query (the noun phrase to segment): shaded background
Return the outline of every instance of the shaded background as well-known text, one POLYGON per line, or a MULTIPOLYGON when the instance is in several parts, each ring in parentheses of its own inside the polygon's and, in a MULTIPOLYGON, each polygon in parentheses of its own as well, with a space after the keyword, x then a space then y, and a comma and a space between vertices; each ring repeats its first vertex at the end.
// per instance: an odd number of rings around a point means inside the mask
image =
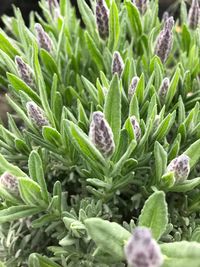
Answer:
MULTIPOLYGON (((36 0, 0 0, 0 15, 4 14, 5 13, 9 15, 12 15, 12 4, 13 4, 20 8, 25 19, 29 18, 28 17, 29 12, 32 10, 38 10, 39 12, 38 2, 40 1, 36 0)), ((160 0, 160 12, 161 14, 168 8, 170 4, 171 4, 176 1, 174 0, 160 0)), ((72 2, 75 6, 76 4, 77 0, 72 0, 72 2)))

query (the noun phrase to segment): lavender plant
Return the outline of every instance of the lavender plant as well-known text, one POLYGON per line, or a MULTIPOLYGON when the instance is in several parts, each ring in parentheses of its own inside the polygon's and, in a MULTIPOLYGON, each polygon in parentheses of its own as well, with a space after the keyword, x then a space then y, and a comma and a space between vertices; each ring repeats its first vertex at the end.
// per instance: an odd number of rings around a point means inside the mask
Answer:
POLYGON ((162 22, 158 16, 158 0, 144 1, 119 0, 91 1, 89 5, 83 0, 77 0, 81 20, 77 17, 75 9, 68 0, 40 0, 42 14, 30 13, 30 25, 26 27, 19 9, 14 8, 15 17, 2 16, 5 28, 0 30, 0 87, 7 91, 6 99, 12 110, 8 116, 8 126, 0 124, 0 266, 57 267, 61 266, 134 267, 144 266, 151 267, 200 267, 200 262, 200 115, 200 61, 200 31, 194 6, 198 6, 198 1, 193 1, 189 13, 183 0, 181 4, 180 17, 176 22, 167 14, 162 22))

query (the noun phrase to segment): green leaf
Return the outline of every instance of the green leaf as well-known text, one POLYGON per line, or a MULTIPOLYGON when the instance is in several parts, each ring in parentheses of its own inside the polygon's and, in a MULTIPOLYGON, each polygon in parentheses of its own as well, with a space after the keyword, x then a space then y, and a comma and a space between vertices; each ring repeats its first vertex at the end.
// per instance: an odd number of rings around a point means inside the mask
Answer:
POLYGON ((88 48, 89 51, 92 59, 96 64, 99 70, 103 70, 104 68, 104 64, 102 54, 97 47, 95 43, 87 31, 85 33, 85 37, 88 48))
POLYGON ((60 134, 57 130, 53 128, 48 126, 44 126, 42 130, 42 134, 45 140, 49 142, 50 144, 55 146, 59 148, 62 146, 62 139, 60 134))
POLYGON ((13 206, 9 208, 1 210, 0 211, 0 223, 11 222, 23 218, 27 217, 32 216, 41 212, 42 210, 43 212, 43 208, 39 207, 30 207, 25 205, 21 205, 19 206, 13 206))
POLYGON ((54 59, 46 50, 42 49, 41 48, 40 53, 41 57, 44 64, 50 76, 54 75, 56 73, 58 76, 59 78, 59 74, 58 70, 57 65, 54 59))
POLYGON ((198 140, 192 144, 184 153, 186 155, 190 158, 190 166, 191 168, 199 161, 200 157, 200 140, 198 140))
POLYGON ((7 73, 7 76, 8 80, 17 93, 22 90, 24 92, 34 100, 34 102, 36 102, 40 104, 41 102, 41 101, 38 95, 33 91, 35 90, 33 90, 22 80, 16 76, 10 73, 7 73))
POLYGON ((187 192, 192 190, 196 187, 200 185, 200 178, 198 177, 199 178, 190 179, 192 180, 187 180, 180 184, 176 185, 169 189, 169 191, 174 192, 187 192))
POLYGON ((12 58, 17 55, 20 55, 19 49, 18 51, 16 47, 14 47, 13 42, 11 42, 10 38, 4 33, 2 29, 0 29, 0 49, 2 50, 8 55, 12 58))
POLYGON ((118 9, 116 4, 113 0, 110 8, 109 17, 109 32, 108 47, 109 47, 111 51, 115 51, 117 48, 119 37, 120 29, 119 22, 119 18, 118 9))
POLYGON ((161 178, 166 169, 167 163, 167 153, 161 145, 156 141, 154 147, 155 166, 156 178, 157 183, 159 181, 160 181, 161 178))
POLYGON ((90 218, 85 220, 85 224, 89 235, 95 242, 98 248, 109 253, 111 257, 112 257, 117 261, 125 260, 124 259, 124 246, 126 241, 130 238, 131 234, 131 233, 124 229, 123 227, 116 223, 103 220, 99 218, 90 218))
POLYGON ((140 14, 136 6, 130 1, 126 1, 125 3, 126 5, 128 16, 132 32, 133 34, 134 32, 137 37, 139 37, 142 33, 142 23, 140 18, 140 14))
POLYGON ((150 228, 152 232, 153 236, 156 240, 160 240, 159 239, 165 231, 168 223, 168 217, 167 204, 165 200, 165 196, 164 192, 160 191, 156 191, 158 192, 153 193, 146 201, 139 217, 139 226, 144 226, 150 228))
POLYGON ((2 65, 1 67, 5 66, 6 70, 8 70, 17 75, 18 71, 17 73, 17 69, 16 66, 14 62, 5 52, 0 49, 0 61, 2 65))
POLYGON ((48 204, 49 200, 49 194, 47 189, 47 185, 45 180, 44 175, 42 161, 39 155, 36 151, 32 151, 29 157, 28 164, 30 177, 36 182, 38 183, 41 188, 42 199, 43 198, 48 204))
POLYGON ((45 256, 43 256, 37 253, 33 253, 29 256, 28 265, 29 263, 29 267, 61 267, 61 265, 59 265, 45 256))
POLYGON ((121 93, 120 89, 119 80, 117 74, 115 74, 111 82, 109 90, 107 94, 105 102, 104 111, 105 117, 109 124, 113 132, 115 144, 117 148, 118 145, 119 139, 120 138, 121 122, 121 93))
POLYGON ((54 118, 48 102, 48 98, 46 89, 46 85, 44 79, 40 65, 38 57, 38 49, 35 43, 34 47, 33 62, 34 70, 38 87, 39 89, 40 96, 41 98, 41 102, 45 112, 50 121, 53 126, 55 126, 54 118))
POLYGON ((84 23, 89 33, 93 36, 94 40, 99 40, 98 35, 96 31, 96 24, 95 17, 92 11, 87 4, 85 0, 78 0, 77 2, 79 10, 80 13, 84 23))
POLYGON ((83 156, 92 161, 96 161, 97 165, 99 163, 103 165, 104 167, 107 166, 106 160, 104 158, 89 139, 89 137, 76 125, 72 122, 69 122, 71 130, 72 138, 73 136, 76 146, 76 147, 81 154, 83 156))
POLYGON ((30 179, 26 178, 20 178, 19 181, 19 188, 21 197, 26 204, 32 206, 43 206, 44 204, 44 202, 40 200, 42 200, 41 189, 39 185, 37 183, 30 179))
POLYGON ((2 154, 0 154, 0 170, 2 173, 6 171, 13 175, 17 177, 27 177, 27 175, 22 171, 18 167, 11 164, 6 160, 2 154))
POLYGON ((180 69, 179 66, 176 70, 176 71, 173 77, 169 86, 169 87, 166 97, 166 106, 169 107, 169 105, 170 105, 177 90, 178 84, 180 77, 180 69))
POLYGON ((161 267, 173 267, 171 266, 178 267, 188 267, 186 266, 199 267, 200 265, 200 244, 196 242, 192 242, 182 241, 183 242, 178 242, 162 244, 161 246, 161 250, 165 257, 164 259, 165 259, 164 263, 161 267))

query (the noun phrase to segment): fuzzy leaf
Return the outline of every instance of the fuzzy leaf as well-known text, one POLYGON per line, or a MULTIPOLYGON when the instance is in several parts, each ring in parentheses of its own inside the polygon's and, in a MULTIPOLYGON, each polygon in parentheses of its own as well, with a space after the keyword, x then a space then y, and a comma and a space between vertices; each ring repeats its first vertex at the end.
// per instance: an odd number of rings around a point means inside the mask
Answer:
POLYGON ((164 267, 172 267, 170 266, 177 267, 185 267, 190 266, 195 267, 199 267, 200 265, 199 257, 200 253, 200 244, 193 242, 181 241, 183 242, 176 242, 167 244, 162 244, 161 246, 161 250, 162 252, 165 256, 165 260, 163 266, 164 267))
POLYGON ((119 139, 120 138, 121 122, 121 95, 119 81, 117 74, 115 74, 111 82, 109 90, 107 94, 105 102, 104 111, 105 117, 109 124, 113 132, 115 144, 117 148, 118 145, 119 139))
POLYGON ((165 231, 168 223, 168 217, 167 204, 165 200, 165 196, 164 192, 160 191, 158 191, 154 193, 147 199, 139 217, 139 226, 144 226, 150 228, 152 232, 153 236, 156 240, 160 240, 159 239, 165 231))
POLYGON ((92 239, 93 239, 98 247, 104 251, 107 251, 110 255, 112 257, 116 259, 116 261, 120 261, 124 259, 124 245, 131 235, 132 234, 123 228, 123 227, 116 223, 103 220, 99 218, 91 218, 85 220, 86 230, 87 228, 88 233, 92 239))

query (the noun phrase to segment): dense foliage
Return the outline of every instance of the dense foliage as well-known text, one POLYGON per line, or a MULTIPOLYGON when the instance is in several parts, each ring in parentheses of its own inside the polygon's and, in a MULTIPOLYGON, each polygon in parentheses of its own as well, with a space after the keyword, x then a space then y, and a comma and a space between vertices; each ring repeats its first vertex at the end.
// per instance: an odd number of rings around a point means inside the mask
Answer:
POLYGON ((13 267, 18 266, 42 267, 75 266, 120 267, 133 262, 135 267, 144 266, 139 264, 135 250, 130 253, 136 241, 145 234, 151 241, 147 244, 155 249, 157 263, 147 266, 200 267, 200 261, 200 161, 200 79, 200 50, 199 5, 197 0, 193 0, 189 13, 183 0, 180 6, 180 17, 176 22, 166 12, 161 22, 158 17, 158 1, 102 0, 92 1, 90 6, 83 0, 77 1, 82 20, 82 25, 69 0, 60 0, 60 4, 55 0, 43 0, 39 3, 43 13, 42 17, 36 13, 30 13, 30 28, 26 27, 19 10, 14 8, 15 17, 2 16, 6 30, 0 30, 0 85, 8 91, 6 98, 13 111, 8 116, 8 127, 0 125, 0 197, 0 258, 3 266, 13 267), (151 230, 153 239, 150 235, 146 228, 151 230), (135 228, 135 235, 130 237, 135 228))

